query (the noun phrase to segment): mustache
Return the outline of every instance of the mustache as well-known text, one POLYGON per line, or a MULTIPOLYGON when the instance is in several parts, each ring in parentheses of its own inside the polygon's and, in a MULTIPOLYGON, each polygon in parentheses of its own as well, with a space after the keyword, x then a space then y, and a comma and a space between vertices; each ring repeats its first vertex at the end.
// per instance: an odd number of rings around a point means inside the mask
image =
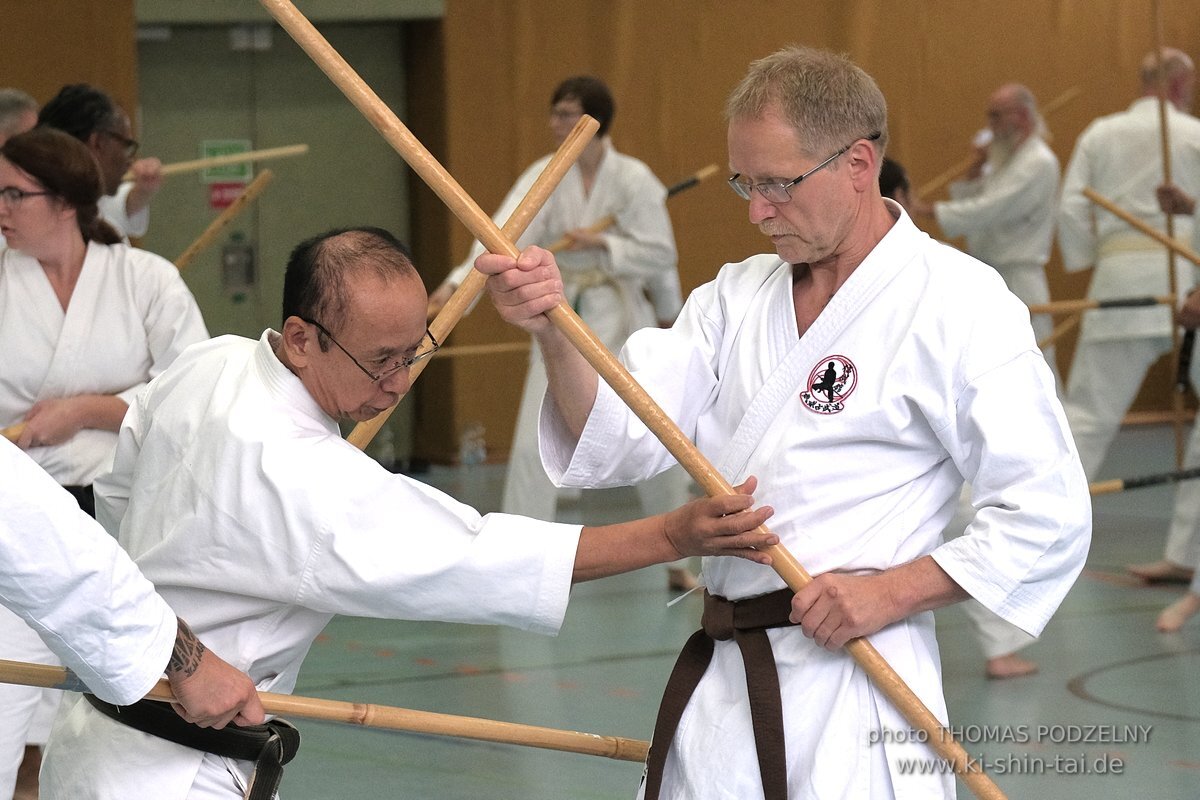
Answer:
POLYGON ((794 235, 794 231, 788 227, 783 227, 774 225, 760 224, 758 227, 761 233, 767 236, 788 235, 794 235))

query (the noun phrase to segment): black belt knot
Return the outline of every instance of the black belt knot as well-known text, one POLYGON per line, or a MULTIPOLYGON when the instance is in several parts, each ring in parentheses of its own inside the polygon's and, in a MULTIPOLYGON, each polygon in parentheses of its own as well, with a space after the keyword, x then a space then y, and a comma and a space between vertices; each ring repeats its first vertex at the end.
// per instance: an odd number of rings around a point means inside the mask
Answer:
POLYGON ((750 709, 765 800, 787 800, 787 773, 781 697, 773 652, 766 632, 768 628, 790 626, 792 590, 785 589, 737 602, 705 592, 702 629, 694 633, 685 644, 668 681, 659 710, 647 763, 645 800, 655 800, 659 797, 666 757, 684 710, 705 672, 713 654, 713 642, 733 640, 737 643, 745 666, 750 709))

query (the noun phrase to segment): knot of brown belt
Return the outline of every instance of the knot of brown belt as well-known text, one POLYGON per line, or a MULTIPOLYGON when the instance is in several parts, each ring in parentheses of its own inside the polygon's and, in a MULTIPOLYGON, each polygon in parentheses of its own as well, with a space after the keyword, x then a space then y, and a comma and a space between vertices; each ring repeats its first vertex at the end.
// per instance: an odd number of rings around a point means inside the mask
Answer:
POLYGON ((793 590, 784 589, 762 596, 736 601, 705 593, 701 630, 695 632, 684 645, 664 691, 649 752, 645 782, 645 800, 658 800, 666 757, 684 710, 711 660, 715 641, 733 640, 738 646, 744 662, 753 729, 765 800, 787 800, 787 776, 781 696, 777 671, 767 629, 793 625, 788 619, 793 590))

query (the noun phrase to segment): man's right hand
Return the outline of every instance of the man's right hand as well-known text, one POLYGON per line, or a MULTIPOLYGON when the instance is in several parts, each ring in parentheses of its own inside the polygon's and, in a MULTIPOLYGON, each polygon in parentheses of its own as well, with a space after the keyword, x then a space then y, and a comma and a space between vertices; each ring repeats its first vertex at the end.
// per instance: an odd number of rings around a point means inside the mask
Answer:
POLYGON ((485 253, 476 258, 475 268, 488 275, 487 286, 497 311, 504 320, 536 335, 552 327, 545 313, 564 301, 563 285, 561 274, 552 254, 543 248, 531 246, 521 252, 517 260, 504 255, 485 253))
POLYGON ((1195 289, 1188 294, 1177 314, 1177 320, 1180 325, 1187 329, 1195 329, 1200 327, 1200 289, 1195 289))
POLYGON ((1176 185, 1171 183, 1161 185, 1156 188, 1156 196, 1161 210, 1165 213, 1179 215, 1192 215, 1195 210, 1195 198, 1189 195, 1176 185))
POLYGON ((264 722, 265 714, 254 684, 248 676, 205 648, 183 620, 179 620, 176 642, 166 673, 176 699, 172 706, 183 719, 200 726, 221 729, 231 722, 240 725, 256 725, 264 722))

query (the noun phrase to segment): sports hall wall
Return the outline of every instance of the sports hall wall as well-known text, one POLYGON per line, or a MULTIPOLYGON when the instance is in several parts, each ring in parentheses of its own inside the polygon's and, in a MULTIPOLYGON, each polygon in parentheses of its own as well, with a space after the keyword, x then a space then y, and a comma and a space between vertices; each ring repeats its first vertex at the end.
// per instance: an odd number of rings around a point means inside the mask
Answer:
MULTIPOLYGON (((1138 95, 1137 64, 1154 43, 1150 0, 1009 0, 1005 2, 886 0, 799 2, 795 0, 574 0, 448 0, 444 22, 447 159, 453 173, 490 213, 521 169, 552 148, 546 124, 550 92, 560 79, 574 73, 597 73, 611 85, 618 105, 612 133, 616 148, 643 159, 667 185, 712 162, 722 168, 718 175, 670 201, 684 292, 711 277, 720 265, 764 250, 769 244, 746 219, 746 204, 727 189, 723 101, 750 61, 792 41, 846 52, 877 79, 889 103, 890 154, 904 164, 917 188, 966 156, 971 136, 984 125, 987 96, 1004 81, 1025 82, 1044 104, 1078 88, 1078 94, 1047 119, 1064 170, 1076 137, 1094 117, 1124 109, 1138 95)), ((453 395, 457 419, 488 419, 490 406, 520 377, 520 356, 457 359, 453 395)), ((1193 1, 1163 0, 1164 41, 1200 59, 1200 16, 1193 1)), ((459 343, 481 343, 519 338, 482 305, 458 330, 459 343)), ((1165 364, 1149 380, 1134 410, 1151 412, 1170 408, 1170 376, 1165 364)), ((1054 299, 1081 298, 1087 288, 1083 275, 1064 275, 1056 252, 1049 269, 1054 299)), ((471 237, 455 224, 450 245, 457 260, 465 254, 471 237)), ((1069 338, 1058 349, 1062 369, 1068 368, 1074 340, 1069 338)), ((506 433, 489 428, 489 444, 506 433)))
MULTIPOLYGON (((725 188, 724 98, 751 60, 791 41, 845 51, 875 77, 890 102, 891 155, 903 162, 918 188, 964 157, 973 132, 984 126, 986 96, 1001 83, 1015 80, 1029 85, 1043 103, 1075 95, 1048 119, 1054 149, 1065 166, 1077 134, 1095 117, 1127 107, 1137 93, 1136 66, 1153 41, 1150 0, 1011 0, 1002 4, 957 0, 871 0, 815 2, 788 0, 528 0, 296 0, 318 25, 365 75, 487 212, 493 210, 522 168, 551 148, 546 114, 551 90, 567 74, 596 73, 611 84, 619 106, 612 134, 617 148, 643 159, 667 185, 713 163, 721 172, 670 201, 685 291, 708 279, 720 265, 763 250, 766 242, 746 220, 745 204, 725 188), (394 34, 366 34, 384 25, 394 34)), ((168 139, 158 109, 181 103, 161 95, 212 78, 185 65, 164 78, 174 47, 138 63, 137 25, 177 25, 192 32, 175 40, 176 60, 189 60, 185 40, 205 51, 202 27, 269 21, 256 0, 0 1, 4 15, 3 80, 45 100, 65 82, 88 81, 103 86, 140 117, 148 155, 177 156, 154 146, 168 139)), ((355 208, 411 237, 430 288, 466 253, 471 237, 414 178, 393 207, 357 195, 354 176, 386 174, 403 184, 407 174, 353 111, 335 121, 329 115, 342 100, 300 56, 284 72, 309 88, 273 102, 275 139, 263 147, 311 139, 324 165, 350 181, 302 179, 300 162, 278 162, 279 184, 261 199, 263 264, 278 262, 295 242, 297 213, 342 225, 355 208), (268 211, 283 195, 288 208, 268 211)), ((485 422, 490 455, 506 457, 524 369, 523 354, 437 359, 405 402, 415 407, 412 453, 419 457, 453 460, 459 433, 471 421, 485 422)), ((262 288, 262 307, 249 319, 212 285, 217 269, 198 264, 187 276, 215 333, 274 324, 278 283, 273 276, 262 288)), ((168 237, 161 250, 170 259, 203 227, 193 207, 177 207, 164 195, 153 216, 152 236, 168 237)), ((1200 21, 1193 0, 1161 0, 1164 40, 1200 59, 1200 21)), ((458 326, 453 344, 519 341, 521 334, 503 325, 485 301, 458 326)), ((1169 408, 1169 371, 1164 367, 1150 377, 1135 410, 1144 415, 1169 408)), ((1083 296, 1086 276, 1063 274, 1055 253, 1049 273, 1055 300, 1083 296)), ((1074 340, 1067 338, 1059 349, 1060 367, 1067 368, 1074 340)), ((278 29, 273 47, 281 52, 291 45, 278 29)))

